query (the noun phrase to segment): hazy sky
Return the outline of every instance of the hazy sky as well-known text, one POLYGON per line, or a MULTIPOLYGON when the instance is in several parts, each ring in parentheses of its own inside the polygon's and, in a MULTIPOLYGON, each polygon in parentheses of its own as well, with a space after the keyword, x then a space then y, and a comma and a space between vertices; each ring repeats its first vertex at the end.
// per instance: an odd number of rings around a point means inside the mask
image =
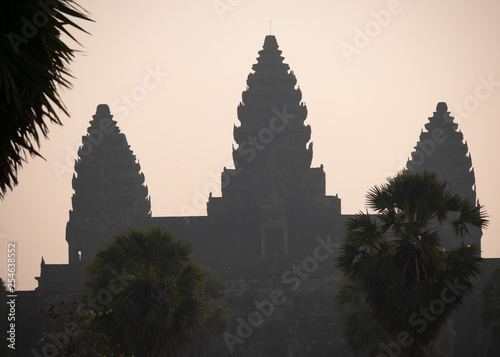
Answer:
POLYGON ((92 35, 76 34, 84 47, 71 66, 74 88, 62 94, 72 118, 63 118, 64 127, 50 126, 49 140, 42 141, 41 152, 45 159, 31 159, 19 173, 19 185, 0 203, 1 277, 6 278, 6 248, 9 241, 17 242, 18 290, 35 289, 42 255, 47 264, 68 263, 65 230, 73 192, 71 184, 75 155, 98 104, 107 103, 142 167, 152 200, 152 216, 205 215, 208 194, 220 195, 220 173, 224 166, 231 167, 232 129, 237 122, 236 109, 246 85, 246 79, 269 31, 269 20, 287 63, 295 73, 309 111, 306 123, 311 125, 314 148, 313 166, 325 165, 328 193, 342 198, 342 213, 353 213, 364 208, 366 190, 403 168, 425 125, 439 101, 445 101, 468 142, 476 175, 478 197, 490 215, 491 227, 484 232, 482 246, 484 257, 500 257, 499 189, 500 117, 500 1, 439 0, 363 1, 230 0, 154 1, 79 1, 96 22, 83 25, 92 35))

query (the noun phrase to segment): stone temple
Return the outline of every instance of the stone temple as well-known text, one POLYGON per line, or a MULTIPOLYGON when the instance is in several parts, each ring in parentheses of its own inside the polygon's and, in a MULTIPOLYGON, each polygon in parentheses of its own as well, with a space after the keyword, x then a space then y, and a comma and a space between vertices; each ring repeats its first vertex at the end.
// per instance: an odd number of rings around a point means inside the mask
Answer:
MULTIPOLYGON (((206 216, 180 217, 152 217, 144 174, 123 133, 119 129, 107 105, 99 105, 80 147, 72 183, 74 192, 66 234, 69 251, 69 264, 53 265, 42 262, 38 289, 20 294, 35 310, 53 300, 78 297, 82 294, 83 266, 90 262, 96 250, 103 246, 114 234, 132 225, 143 227, 158 225, 193 244, 195 260, 209 267, 227 281, 228 289, 224 305, 233 312, 232 324, 224 338, 214 344, 211 356, 234 356, 285 357, 348 355, 342 340, 342 330, 331 302, 338 274, 335 268, 336 249, 343 235, 343 223, 348 216, 341 213, 340 197, 325 195, 326 178, 323 166, 311 167, 313 152, 310 126, 305 124, 308 109, 301 101, 302 94, 294 74, 282 56, 275 37, 268 35, 247 79, 247 87, 237 108, 239 126, 234 127, 233 168, 223 168, 221 175, 221 197, 208 197, 206 216)), ((433 169, 456 192, 476 202, 474 171, 467 145, 444 104, 440 102, 425 127, 407 165, 410 170, 433 169)), ((479 349, 479 345, 489 342, 476 317, 477 302, 471 297, 466 310, 470 319, 465 318, 455 327, 457 334, 453 356, 470 356, 469 347, 480 356, 488 356, 486 348, 479 349)), ((24 320, 26 331, 23 343, 27 357, 32 348, 40 348, 36 341, 42 327, 33 327, 28 317, 24 320)), ((477 230, 468 238, 471 243, 480 243, 482 232, 477 230)), ((445 248, 454 243, 445 240, 445 248)))

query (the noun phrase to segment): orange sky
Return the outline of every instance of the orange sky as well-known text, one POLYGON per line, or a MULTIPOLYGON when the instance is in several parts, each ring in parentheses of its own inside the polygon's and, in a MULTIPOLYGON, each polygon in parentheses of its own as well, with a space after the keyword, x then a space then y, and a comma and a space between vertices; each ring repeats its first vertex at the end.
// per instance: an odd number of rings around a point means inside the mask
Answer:
MULTIPOLYGON (((468 142, 476 175, 478 197, 490 215, 490 228, 484 232, 482 244, 484 257, 500 257, 500 230, 499 175, 498 163, 500 123, 500 49, 498 45, 500 2, 455 0, 420 1, 347 1, 247 0, 141 1, 118 0, 79 2, 97 23, 83 24, 92 35, 76 34, 84 47, 71 66, 74 89, 63 93, 63 99, 71 114, 62 127, 50 126, 49 140, 42 142, 41 151, 46 160, 32 158, 19 173, 19 184, 0 204, 0 261, 5 262, 7 242, 17 241, 18 290, 35 289, 42 255, 48 264, 68 263, 65 230, 72 193, 71 182, 75 153, 98 104, 107 103, 140 162, 152 200, 153 216, 193 214, 206 215, 205 203, 210 191, 220 196, 220 172, 224 166, 231 167, 232 124, 237 123, 236 109, 246 85, 246 78, 269 31, 269 20, 285 59, 297 77, 309 114, 306 123, 311 125, 314 148, 313 166, 324 165, 327 177, 327 193, 342 198, 342 213, 353 213, 363 208, 366 190, 403 168, 425 124, 439 101, 445 101, 468 142)), ((1 263, 0 276, 7 277, 6 264, 1 263)))

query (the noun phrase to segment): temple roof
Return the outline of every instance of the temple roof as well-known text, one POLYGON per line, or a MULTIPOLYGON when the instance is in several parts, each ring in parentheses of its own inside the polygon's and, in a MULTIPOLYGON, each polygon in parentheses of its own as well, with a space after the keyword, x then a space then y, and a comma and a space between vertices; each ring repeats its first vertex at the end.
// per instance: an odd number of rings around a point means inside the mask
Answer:
POLYGON ((97 107, 96 111, 96 115, 103 116, 107 116, 111 115, 110 112, 109 106, 106 104, 99 104, 97 107))
POLYGON ((253 65, 251 68, 257 72, 262 69, 266 67, 273 67, 273 69, 279 69, 285 72, 289 70, 289 65, 284 63, 283 64, 284 57, 281 56, 282 51, 278 49, 278 44, 275 36, 269 35, 265 39, 263 49, 258 52, 259 56, 257 59, 258 63, 253 65))

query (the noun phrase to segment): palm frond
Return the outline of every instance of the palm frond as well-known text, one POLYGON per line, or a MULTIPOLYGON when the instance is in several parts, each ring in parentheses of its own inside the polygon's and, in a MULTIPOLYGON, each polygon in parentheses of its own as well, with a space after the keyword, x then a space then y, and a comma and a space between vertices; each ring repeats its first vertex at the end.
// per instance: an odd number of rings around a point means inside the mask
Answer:
POLYGON ((26 1, 8 1, 3 4, 0 14, 0 115, 2 126, 0 133, 0 199, 3 199, 6 192, 18 183, 17 178, 18 171, 27 160, 27 155, 41 157, 38 149, 40 145, 40 136, 47 138, 50 124, 62 125, 59 113, 70 115, 60 97, 59 88, 70 88, 72 77, 68 68, 77 51, 69 47, 61 38, 61 32, 76 40, 70 30, 86 31, 72 19, 91 21, 85 11, 71 0, 61 0, 43 1, 28 0, 26 1), (23 28, 27 26, 23 19, 29 21, 36 15, 47 20, 41 27, 31 23, 34 35, 26 37, 23 28))
MULTIPOLYGON (((469 226, 479 230, 487 225, 486 214, 481 206, 473 204, 451 192, 444 182, 438 181, 435 173, 402 171, 383 185, 373 187, 367 194, 367 204, 378 214, 374 215, 360 212, 346 221, 344 237, 337 260, 337 266, 350 282, 349 286, 340 286, 339 294, 344 296, 336 296, 336 302, 342 306, 353 306, 361 301, 353 296, 358 286, 362 287, 364 301, 370 314, 389 335, 397 336, 400 331, 407 331, 415 342, 405 355, 414 356, 422 355, 426 348, 435 338, 453 312, 459 310, 465 296, 473 290, 471 280, 479 274, 482 260, 478 246, 461 243, 455 248, 444 250, 441 241, 443 232, 451 232, 450 226, 455 233, 463 235, 469 233, 469 226), (443 287, 448 283, 454 284, 462 289, 454 301, 444 305, 442 313, 430 322, 424 332, 418 331, 411 319, 434 301, 440 301, 443 287)), ((358 313, 348 318, 346 341, 351 348, 356 350, 355 339, 367 345, 359 347, 358 351, 367 352, 370 341, 358 325, 362 314, 358 313)))
POLYGON ((451 226, 454 231, 456 235, 464 236, 465 234, 469 234, 469 227, 486 228, 489 222, 487 218, 489 217, 484 210, 484 207, 480 205, 475 205, 465 198, 462 203, 459 217, 451 222, 451 226))

